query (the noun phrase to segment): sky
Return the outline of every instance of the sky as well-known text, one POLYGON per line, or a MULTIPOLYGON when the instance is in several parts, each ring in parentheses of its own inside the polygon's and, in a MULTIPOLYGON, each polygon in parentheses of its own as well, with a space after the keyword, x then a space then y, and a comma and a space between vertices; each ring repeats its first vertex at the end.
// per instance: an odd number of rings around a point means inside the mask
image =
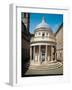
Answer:
POLYGON ((47 24, 49 25, 53 32, 56 32, 58 27, 62 24, 60 23, 63 23, 63 15, 61 14, 49 14, 35 13, 30 13, 30 27, 29 28, 31 33, 33 33, 35 29, 36 26, 41 23, 42 19, 42 17, 44 17, 47 24))

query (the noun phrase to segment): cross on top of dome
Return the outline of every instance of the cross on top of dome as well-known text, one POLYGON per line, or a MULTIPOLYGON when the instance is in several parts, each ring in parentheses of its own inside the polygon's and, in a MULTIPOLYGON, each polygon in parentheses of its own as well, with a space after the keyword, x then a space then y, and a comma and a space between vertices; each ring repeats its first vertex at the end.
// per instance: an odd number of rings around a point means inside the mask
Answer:
POLYGON ((43 15, 42 19, 42 23, 45 23, 45 17, 43 15))

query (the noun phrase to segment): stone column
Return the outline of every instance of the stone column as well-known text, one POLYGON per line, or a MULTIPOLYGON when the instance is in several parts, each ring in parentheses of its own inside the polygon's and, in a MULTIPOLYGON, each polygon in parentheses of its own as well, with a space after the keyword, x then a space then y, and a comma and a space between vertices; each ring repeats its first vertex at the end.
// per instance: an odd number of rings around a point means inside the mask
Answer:
POLYGON ((50 50, 50 46, 48 44, 47 56, 47 61, 50 61, 50 55, 51 51, 50 50))
POLYGON ((30 60, 32 60, 32 45, 30 48, 30 60))
POLYGON ((51 46, 51 61, 53 61, 53 46, 51 46))
POLYGON ((54 48, 54 52, 55 62, 56 60, 56 45, 54 48))
POLYGON ((41 55, 41 46, 39 44, 39 55, 38 62, 40 65, 41 55))
POLYGON ((35 63, 35 45, 33 48, 33 59, 35 63))
POLYGON ((45 57, 45 63, 47 63, 47 44, 46 46, 45 57))

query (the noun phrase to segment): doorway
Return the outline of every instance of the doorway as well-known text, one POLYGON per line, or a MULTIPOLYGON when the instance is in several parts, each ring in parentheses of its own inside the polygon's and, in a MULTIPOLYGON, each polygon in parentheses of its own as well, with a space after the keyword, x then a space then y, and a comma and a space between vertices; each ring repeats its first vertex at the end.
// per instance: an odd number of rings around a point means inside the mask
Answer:
POLYGON ((45 61, 45 48, 42 48, 41 51, 41 63, 42 65, 45 61))

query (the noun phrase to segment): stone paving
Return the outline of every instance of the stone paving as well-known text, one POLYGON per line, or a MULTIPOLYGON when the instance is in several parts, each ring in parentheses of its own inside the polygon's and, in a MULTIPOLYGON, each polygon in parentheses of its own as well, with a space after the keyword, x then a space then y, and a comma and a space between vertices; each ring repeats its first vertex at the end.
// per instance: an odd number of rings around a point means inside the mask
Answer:
POLYGON ((30 67, 25 74, 26 75, 62 75, 63 73, 63 67, 62 63, 58 62, 56 63, 51 63, 51 64, 44 66, 46 65, 36 66, 30 66, 30 67))

